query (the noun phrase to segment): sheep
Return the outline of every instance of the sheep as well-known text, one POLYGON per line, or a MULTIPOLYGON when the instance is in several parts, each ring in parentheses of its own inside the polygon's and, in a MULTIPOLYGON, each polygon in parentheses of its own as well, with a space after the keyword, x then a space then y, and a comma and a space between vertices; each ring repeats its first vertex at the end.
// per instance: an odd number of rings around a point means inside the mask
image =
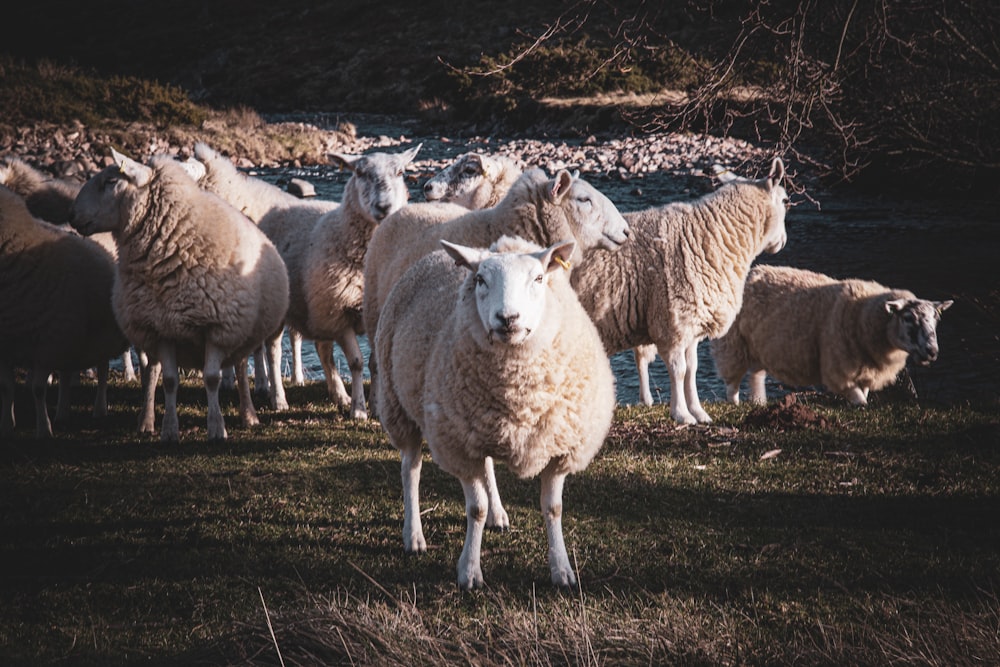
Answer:
POLYGON ((200 189, 176 161, 166 156, 155 156, 148 167, 114 151, 115 164, 98 173, 83 186, 74 204, 71 223, 82 235, 111 230, 119 246, 118 268, 112 295, 115 314, 130 341, 162 366, 165 408, 160 440, 167 442, 179 442, 177 407, 178 367, 202 367, 207 397, 208 440, 224 440, 227 435, 218 395, 222 366, 240 363, 240 412, 244 425, 257 422, 246 376, 246 355, 263 341, 278 338, 288 304, 288 277, 281 257, 266 236, 243 215, 215 195, 200 189))
POLYGON ((418 503, 422 437, 426 437, 433 459, 441 468, 459 478, 465 493, 468 532, 458 566, 458 585, 466 590, 483 586, 479 547, 489 508, 487 459, 498 457, 523 479, 541 474, 541 506, 548 536, 551 579, 556 586, 573 586, 577 580, 568 559, 561 529, 563 483, 567 475, 584 469, 600 448, 609 429, 615 408, 614 379, 608 358, 594 326, 570 286, 567 267, 577 243, 563 240, 545 248, 518 238, 502 237, 487 251, 440 241, 445 250, 427 255, 406 272, 387 296, 374 346, 382 376, 377 388, 380 419, 393 445, 401 451, 404 498, 404 546, 409 553, 426 551, 418 503))
POLYGON ((425 182, 423 189, 425 199, 429 202, 435 201, 448 202, 473 210, 493 207, 500 202, 512 185, 521 175, 522 169, 513 159, 502 156, 490 156, 472 152, 468 152, 461 155, 447 167, 425 182))
POLYGON ((14 428, 14 367, 23 366, 31 370, 36 420, 35 434, 39 437, 52 437, 52 428, 45 402, 47 379, 54 370, 60 372, 56 421, 69 417, 69 383, 72 373, 97 365, 99 385, 94 407, 95 417, 107 414, 106 385, 109 359, 125 350, 129 344, 115 319, 111 304, 111 294, 115 271, 114 262, 103 248, 91 241, 34 218, 23 199, 6 187, 0 187, 0 392, 3 396, 0 435, 10 435, 14 428))
MULTIPOLYGON (((34 217, 56 225, 68 224, 73 202, 83 184, 72 180, 53 178, 45 173, 36 169, 20 158, 9 156, 0 161, 0 185, 4 185, 24 199, 30 212, 34 217)), ((110 232, 92 235, 91 240, 95 241, 109 253, 114 260, 117 256, 117 247, 110 232)), ((122 357, 123 372, 126 381, 134 381, 136 377, 130 350, 126 350, 122 357)))
POLYGON ((369 241, 380 222, 406 204, 408 193, 403 177, 404 170, 420 149, 419 145, 399 154, 373 153, 362 156, 331 154, 333 161, 353 172, 345 187, 341 206, 321 216, 309 232, 288 241, 281 251, 290 275, 291 295, 286 323, 315 341, 318 355, 325 370, 330 397, 340 405, 350 410, 351 417, 358 420, 367 419, 364 389, 364 359, 357 338, 364 330, 360 312, 363 298, 363 262, 369 241), (348 395, 337 371, 332 364, 332 340, 342 347, 352 375, 352 393, 348 395))
POLYGON ((727 331, 741 305, 745 278, 754 259, 762 252, 777 253, 786 243, 785 214, 789 196, 780 184, 784 175, 784 162, 776 158, 767 177, 757 180, 730 178, 716 191, 690 203, 678 202, 625 215, 635 238, 618 253, 598 253, 572 273, 573 282, 582 303, 593 318, 609 353, 654 344, 665 358, 671 381, 670 417, 681 424, 710 423, 711 419, 700 403, 696 386, 697 346, 701 339, 719 337, 727 331))
MULTIPOLYGON (((232 162, 203 142, 197 142, 194 148, 194 158, 203 166, 205 174, 198 181, 201 187, 220 196, 255 222, 284 256, 290 245, 295 243, 297 238, 307 234, 322 215, 339 207, 339 202, 317 199, 304 200, 265 181, 249 176, 238 170, 232 162)), ((290 328, 289 335, 293 354, 292 373, 292 382, 299 387, 305 383, 301 355, 301 334, 290 328)), ((283 389, 276 394, 277 400, 284 403, 271 406, 278 409, 287 409, 283 389)), ((276 381, 280 376, 280 367, 273 374, 276 381)), ((257 363, 255 370, 262 365, 257 363)))
POLYGON ((819 385, 846 398, 852 405, 865 406, 870 391, 877 391, 895 380, 911 354, 922 365, 928 365, 939 356, 936 328, 943 312, 953 304, 953 300, 931 301, 916 298, 912 292, 886 287, 876 282, 856 279, 838 280, 816 272, 781 266, 756 266, 749 274, 744 291, 743 306, 728 333, 712 343, 712 352, 719 372, 726 384, 728 401, 739 403, 740 382, 747 371, 751 372, 750 402, 766 403, 765 380, 767 373, 787 384, 804 386, 819 385))

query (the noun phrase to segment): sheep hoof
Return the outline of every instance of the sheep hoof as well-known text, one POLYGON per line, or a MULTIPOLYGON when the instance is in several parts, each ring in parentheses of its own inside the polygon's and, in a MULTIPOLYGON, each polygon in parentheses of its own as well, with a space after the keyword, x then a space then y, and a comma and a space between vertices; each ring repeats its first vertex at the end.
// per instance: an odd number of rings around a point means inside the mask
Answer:
POLYGON ((404 550, 406 554, 417 555, 426 553, 427 549, 427 544, 422 534, 417 536, 414 536, 409 539, 404 539, 404 550))
POLYGON ((565 570, 554 570, 552 573, 552 581, 553 585, 559 588, 564 589, 576 590, 577 586, 577 581, 575 575, 571 569, 565 570))
POLYGON ((363 410, 353 410, 351 414, 352 419, 359 421, 368 421, 368 416, 367 411, 363 410))
POLYGON ((460 573, 458 581, 458 586, 461 591, 470 591, 483 588, 484 586, 484 581, 481 570, 480 568, 471 572, 465 573, 460 573))

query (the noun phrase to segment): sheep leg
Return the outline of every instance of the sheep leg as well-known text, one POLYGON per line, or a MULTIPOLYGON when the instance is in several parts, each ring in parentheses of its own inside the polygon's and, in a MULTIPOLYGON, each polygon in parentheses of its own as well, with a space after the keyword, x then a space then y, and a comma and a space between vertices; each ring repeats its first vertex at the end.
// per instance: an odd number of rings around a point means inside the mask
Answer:
POLYGON ((62 423, 68 421, 71 415, 72 395, 72 387, 74 380, 79 378, 79 373, 74 370, 68 370, 64 369, 59 371, 59 376, 57 399, 57 405, 55 419, 56 423, 62 423))
POLYGON ((269 400, 271 395, 270 386, 270 370, 267 363, 268 354, 268 344, 265 342, 253 351, 254 367, 254 374, 253 393, 265 400, 269 400))
MULTIPOLYGON (((302 334, 293 329, 289 329, 289 335, 292 353, 292 381, 295 386, 305 386, 304 375, 302 360, 302 334)), ((281 371, 280 366, 275 373, 280 376, 281 371)))
POLYGON ((649 374, 649 365, 654 360, 657 353, 657 348, 653 345, 644 345, 633 348, 633 353, 639 381, 639 394, 641 403, 648 406, 654 405, 650 387, 649 374))
MULTIPOLYGON (((766 371, 764 369, 751 371, 749 379, 749 401, 754 404, 765 404, 767 400, 765 387, 766 371)), ((738 402, 739 383, 737 381, 736 386, 737 400, 733 401, 734 403, 738 402)))
POLYGON ((697 382, 698 352, 698 342, 696 339, 686 350, 686 357, 687 367, 684 382, 684 391, 689 411, 699 423, 711 423, 712 419, 701 405, 698 393, 697 382))
MULTIPOLYGON (((687 369, 685 348, 670 348, 666 360, 671 384, 670 401, 670 413, 672 418, 680 424, 696 424, 696 420, 687 409, 684 385, 687 369)), ((658 345, 661 350, 665 347, 658 345)))
POLYGON ((279 328, 278 332, 267 341, 266 345, 270 370, 269 393, 270 405, 272 409, 282 411, 287 410, 289 406, 286 397, 282 376, 280 372, 282 353, 282 339, 283 329, 279 328))
POLYGON ((547 469, 541 473, 541 509, 544 518, 549 548, 549 565, 553 584, 559 587, 570 587, 576 585, 576 577, 570 564, 564 540, 562 528, 562 495, 566 473, 556 473, 547 469))
POLYGON ((419 483, 422 464, 421 441, 419 435, 415 438, 409 438, 410 442, 404 446, 397 442, 392 443, 400 450, 401 458, 401 474, 403 490, 404 510, 403 540, 404 544, 404 550, 408 553, 422 553, 427 551, 426 541, 422 529, 419 505, 419 483))
MULTIPOLYGON (((222 363, 224 355, 220 349, 211 344, 206 344, 203 374, 207 398, 207 428, 209 441, 221 441, 227 439, 227 434, 219 400, 219 390, 222 379, 222 363)), ((246 379, 246 368, 244 364, 242 375, 242 379, 246 379)), ((245 358, 240 363, 245 364, 245 358)))
POLYGON ((14 411, 15 380, 13 367, 5 363, 0 366, 0 406, 2 406, 2 414, 0 414, 0 435, 9 436, 13 433, 16 424, 14 411))
POLYGON ((348 329, 337 337, 337 341, 345 355, 352 376, 351 397, 351 417, 356 420, 363 421, 368 420, 364 387, 364 358, 355 333, 352 329, 348 329))
POLYGON ((867 393, 857 386, 850 386, 844 390, 843 394, 852 405, 859 406, 867 406, 867 393))
POLYGON ((461 590, 470 590, 483 587, 484 583, 481 567, 481 544, 488 511, 488 497, 484 468, 473 477, 461 480, 466 502, 467 530, 464 546, 458 564, 458 585, 461 590))
POLYGON ((498 489, 495 472, 495 465, 492 457, 486 457, 485 462, 486 482, 489 501, 489 508, 486 521, 487 527, 497 530, 504 531, 509 530, 510 526, 510 521, 507 513, 502 504, 498 489))
POLYGON ((237 384, 239 400, 239 411, 242 425, 247 427, 259 425, 259 421, 253 401, 249 380, 248 361, 248 357, 243 357, 238 363, 236 368, 237 376, 237 384))
POLYGON ((161 442, 168 443, 179 443, 179 422, 177 410, 177 396, 179 385, 179 372, 176 357, 176 351, 173 343, 161 342, 158 351, 159 364, 161 369, 164 397, 164 413, 161 431, 161 442))
POLYGON ((131 347, 122 354, 122 360, 124 379, 127 382, 134 382, 137 378, 131 352, 131 347))
MULTIPOLYGON (((157 361, 151 361, 147 359, 140 367, 141 384, 143 391, 143 398, 138 427, 139 433, 155 433, 155 391, 161 375, 161 364, 157 361)), ((141 362, 145 355, 141 353, 140 358, 141 362)))
POLYGON ((93 409, 93 417, 105 417, 108 411, 107 396, 107 388, 109 373, 109 362, 104 362, 97 366, 97 387, 93 409))
POLYGON ((333 354, 333 341, 314 341, 315 348, 325 375, 329 398, 340 407, 345 409, 351 406, 351 397, 347 394, 345 386, 334 363, 333 354))
POLYGON ((228 391, 234 388, 236 384, 236 370, 232 365, 222 369, 222 371, 220 387, 225 390, 228 391))
POLYGON ((51 438, 53 434, 51 423, 48 416, 46 402, 46 394, 49 374, 47 370, 39 367, 35 367, 31 380, 31 389, 35 404, 36 424, 36 436, 40 438, 51 438))

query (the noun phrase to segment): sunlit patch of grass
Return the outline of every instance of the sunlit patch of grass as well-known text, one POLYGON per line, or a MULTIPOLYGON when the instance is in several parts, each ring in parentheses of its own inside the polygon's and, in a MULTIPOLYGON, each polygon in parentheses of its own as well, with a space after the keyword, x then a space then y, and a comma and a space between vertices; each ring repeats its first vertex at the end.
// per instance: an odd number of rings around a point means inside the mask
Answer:
POLYGON ((820 394, 801 397, 829 426, 778 430, 746 425, 753 407, 709 404, 713 426, 677 428, 664 406, 620 408, 605 447, 587 470, 567 480, 563 531, 582 584, 581 591, 555 591, 549 581, 538 480, 520 480, 501 467, 497 474, 513 530, 484 536, 485 591, 462 595, 455 587, 455 568, 466 530, 461 485, 426 458, 420 492, 428 554, 404 555, 399 457, 376 422, 356 423, 339 414, 320 383, 288 389, 291 410, 280 414, 259 406, 260 427, 241 427, 233 393, 223 396, 229 441, 205 443, 204 390, 195 378, 185 378, 180 395, 182 442, 171 446, 135 432, 139 388, 117 383, 110 388, 111 415, 95 422, 89 415, 92 383, 77 388, 78 408, 50 442, 33 439, 30 396, 19 388, 17 436, 0 445, 0 554, 7 566, 0 577, 0 656, 8 663, 129 664, 140 659, 166 664, 278 664, 275 640, 287 664, 667 664, 977 664, 999 646, 997 589, 1000 568, 1000 417, 992 407, 887 403, 859 411, 820 394))

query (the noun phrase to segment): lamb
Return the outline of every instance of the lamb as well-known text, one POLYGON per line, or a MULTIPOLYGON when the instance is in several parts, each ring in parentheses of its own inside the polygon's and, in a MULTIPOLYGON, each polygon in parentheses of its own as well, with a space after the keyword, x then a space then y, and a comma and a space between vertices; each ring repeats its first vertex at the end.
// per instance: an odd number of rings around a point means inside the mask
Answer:
POLYGON ((353 173, 345 186, 341 207, 322 215, 309 232, 287 240, 281 249, 290 277, 291 293, 286 323, 315 341, 318 354, 325 371, 331 398, 344 408, 349 408, 352 419, 367 420, 363 379, 364 359, 356 336, 364 331, 360 312, 363 298, 363 263, 369 240, 382 220, 405 205, 409 195, 403 177, 404 169, 418 153, 419 145, 399 154, 375 153, 362 156, 334 154, 330 158, 353 173), (332 344, 335 340, 343 350, 352 374, 352 393, 348 395, 337 371, 332 364, 332 344))
POLYGON ((461 155, 447 167, 428 180, 423 187, 424 195, 427 201, 449 202, 471 210, 490 208, 499 203, 513 184, 521 175, 522 169, 513 159, 498 155, 490 156, 472 152, 468 152, 461 155))
POLYGON ((113 259, 96 243, 34 218, 23 199, 7 188, 0 186, 0 392, 2 399, 0 434, 7 436, 14 431, 14 367, 21 366, 31 370, 36 420, 35 434, 39 437, 52 437, 52 427, 46 407, 45 396, 48 376, 55 371, 61 373, 56 421, 69 417, 69 378, 77 371, 94 366, 98 368, 98 391, 94 406, 94 416, 104 416, 107 411, 106 385, 109 359, 127 349, 128 343, 117 323, 111 305, 111 293, 115 270, 113 259))
MULTIPOLYGON (((263 341, 277 339, 288 305, 288 279, 281 257, 266 236, 249 220, 214 194, 201 190, 176 161, 166 156, 155 156, 148 167, 114 151, 115 164, 98 173, 85 184, 74 203, 71 225, 84 235, 111 230, 119 247, 118 268, 112 294, 115 314, 130 341, 162 366, 165 407, 161 436, 163 442, 179 442, 177 407, 178 367, 202 367, 207 397, 208 439, 223 440, 227 435, 218 395, 223 366, 240 363, 240 411, 243 424, 257 423, 246 374, 246 355, 263 341)), ((147 407, 152 395, 147 384, 147 407)))
POLYGON ((576 245, 574 241, 559 241, 545 249, 518 238, 501 237, 488 252, 442 241, 445 251, 429 254, 407 271, 387 296, 374 346, 382 378, 377 386, 381 421, 392 443, 401 451, 404 495, 404 546, 409 553, 426 551, 418 504, 422 435, 437 465, 460 479, 466 500, 467 534, 458 566, 458 585, 465 590, 483 586, 480 549, 488 508, 487 458, 503 459, 520 478, 541 475, 541 507, 547 530, 551 579, 556 586, 572 586, 576 581, 561 534, 562 490, 567 474, 583 470, 599 450, 610 427, 615 405, 614 379, 607 354, 592 323, 569 284, 567 267, 576 245))
POLYGON ((752 262, 761 252, 776 253, 786 244, 785 215, 788 196, 781 184, 785 165, 776 157, 767 177, 755 181, 732 176, 717 190, 693 202, 677 202, 625 215, 635 238, 618 253, 595 253, 589 261, 573 272, 573 282, 582 303, 593 318, 609 353, 654 344, 664 356, 671 381, 670 417, 682 424, 708 423, 712 420, 700 403, 696 387, 697 345, 701 339, 719 337, 727 331, 741 306, 744 282, 752 262))
MULTIPOLYGON (((333 201, 317 199, 304 200, 265 181, 249 176, 238 170, 228 158, 220 154, 203 142, 198 142, 194 148, 194 158, 203 165, 204 175, 198 181, 201 187, 220 196, 256 223, 283 255, 296 238, 308 233, 322 215, 337 208, 339 204, 333 201)), ((305 384, 301 356, 301 335, 293 329, 288 331, 293 353, 292 380, 295 385, 305 384)), ((280 402, 284 400, 283 389, 276 394, 280 402)), ((287 403, 271 406, 280 409, 287 409, 287 403)), ((280 371, 274 371, 275 379, 280 375, 280 371)))
POLYGON ((792 385, 820 385, 845 397, 852 405, 865 406, 870 391, 877 391, 894 380, 911 354, 922 366, 936 360, 939 351, 936 330, 942 314, 954 302, 917 299, 911 291, 888 288, 875 282, 856 279, 838 280, 819 273, 783 266, 757 266, 750 272, 744 291, 743 307, 727 334, 713 342, 713 353, 719 373, 727 385, 727 399, 738 404, 740 383, 745 373, 750 370, 750 402, 766 403, 765 378, 767 374, 792 385))

